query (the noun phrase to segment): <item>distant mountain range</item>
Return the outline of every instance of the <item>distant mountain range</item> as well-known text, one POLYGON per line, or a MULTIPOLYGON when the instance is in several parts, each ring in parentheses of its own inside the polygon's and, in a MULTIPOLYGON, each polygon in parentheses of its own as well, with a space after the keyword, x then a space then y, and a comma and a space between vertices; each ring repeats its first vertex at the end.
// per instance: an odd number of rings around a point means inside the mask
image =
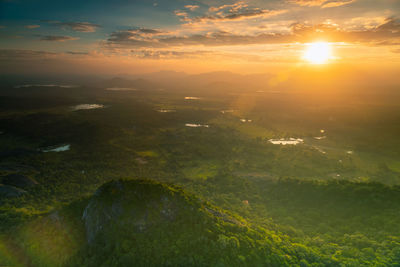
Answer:
POLYGON ((272 74, 268 73, 248 74, 241 74, 225 71, 210 72, 198 74, 188 74, 184 72, 168 71, 160 71, 151 73, 130 75, 126 74, 122 74, 115 76, 106 75, 88 76, 66 75, 62 76, 49 76, 45 77, 35 76, 0 76, 0 90, 7 87, 23 86, 27 84, 59 84, 78 85, 87 87, 104 88, 128 88, 144 90, 158 89, 175 90, 203 90, 215 92, 226 89, 245 91, 284 91, 288 90, 292 91, 337 92, 370 92, 374 93, 391 92, 397 92, 398 85, 397 82, 389 81, 384 77, 376 76, 373 82, 365 78, 373 75, 357 70, 332 66, 327 68, 331 71, 326 71, 322 68, 302 67, 294 69, 288 69, 279 73, 272 74))

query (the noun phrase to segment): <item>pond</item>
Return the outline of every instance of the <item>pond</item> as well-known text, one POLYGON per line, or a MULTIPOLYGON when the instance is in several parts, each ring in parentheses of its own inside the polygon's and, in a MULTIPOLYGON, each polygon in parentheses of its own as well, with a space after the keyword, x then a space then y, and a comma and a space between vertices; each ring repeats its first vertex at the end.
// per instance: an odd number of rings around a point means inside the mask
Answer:
POLYGON ((167 113, 176 112, 176 110, 165 109, 156 110, 159 112, 162 113, 167 113))
POLYGON ((67 145, 63 145, 56 147, 51 147, 44 149, 42 149, 42 152, 62 152, 70 150, 70 144, 65 144, 67 145))
POLYGON ((299 144, 304 143, 304 140, 299 138, 290 138, 286 139, 283 138, 279 139, 269 139, 268 141, 273 144, 280 145, 295 145, 299 144))
POLYGON ((78 104, 80 105, 73 106, 72 109, 73 111, 84 110, 97 109, 104 108, 105 106, 101 104, 78 104))
POLYGON ((205 125, 201 124, 197 124, 187 123, 184 125, 187 127, 194 127, 192 128, 202 127, 209 128, 209 125, 203 124, 205 125))
POLYGON ((104 90, 111 91, 135 91, 138 89, 134 88, 130 88, 118 87, 109 87, 111 88, 107 88, 104 90))

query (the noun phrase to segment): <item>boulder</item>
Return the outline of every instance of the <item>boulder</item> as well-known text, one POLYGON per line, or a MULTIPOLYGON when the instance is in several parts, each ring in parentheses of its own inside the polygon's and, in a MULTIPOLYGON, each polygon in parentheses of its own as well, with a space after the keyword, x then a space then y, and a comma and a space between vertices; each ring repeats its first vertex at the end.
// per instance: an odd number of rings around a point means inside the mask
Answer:
POLYGON ((22 188, 27 188, 32 187, 38 184, 38 182, 34 179, 30 177, 24 175, 18 174, 11 174, 4 176, 1 180, 2 184, 22 188))
POLYGON ((19 197, 24 194, 26 193, 26 191, 15 187, 14 186, 4 185, 0 184, 0 197, 6 197, 8 198, 19 197))

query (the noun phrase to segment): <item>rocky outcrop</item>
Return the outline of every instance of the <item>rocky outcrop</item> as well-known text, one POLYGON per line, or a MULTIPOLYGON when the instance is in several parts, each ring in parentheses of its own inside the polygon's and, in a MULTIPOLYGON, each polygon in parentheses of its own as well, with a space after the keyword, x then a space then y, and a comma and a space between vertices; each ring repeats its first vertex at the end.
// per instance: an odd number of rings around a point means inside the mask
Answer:
POLYGON ((6 185, 0 184, 0 197, 6 197, 8 198, 19 197, 24 194, 26 193, 26 191, 15 187, 13 186, 6 185))
POLYGON ((172 225, 187 225, 198 224, 210 218, 210 214, 213 219, 218 218, 228 223, 238 224, 238 221, 225 214, 206 206, 197 199, 178 188, 145 180, 134 180, 126 181, 121 180, 110 182, 102 186, 97 190, 85 209, 83 214, 88 242, 91 243, 100 234, 108 233, 118 229, 119 232, 124 232, 123 228, 130 232, 145 233, 154 229, 167 228, 172 225), (214 217, 216 213, 218 216, 214 217))
POLYGON ((99 232, 111 230, 111 228, 129 228, 130 231, 141 233, 149 230, 158 225, 163 225, 176 221, 183 209, 187 209, 191 207, 183 205, 184 197, 177 191, 173 191, 164 185, 151 182, 138 180, 126 181, 119 180, 108 183, 99 188, 89 202, 83 214, 83 219, 85 223, 87 238, 89 243, 93 241, 99 232))
POLYGON ((38 182, 34 179, 30 177, 24 175, 18 174, 11 174, 4 176, 1 180, 1 182, 5 185, 7 185, 22 188, 26 189, 27 188, 32 187, 38 184, 38 182))

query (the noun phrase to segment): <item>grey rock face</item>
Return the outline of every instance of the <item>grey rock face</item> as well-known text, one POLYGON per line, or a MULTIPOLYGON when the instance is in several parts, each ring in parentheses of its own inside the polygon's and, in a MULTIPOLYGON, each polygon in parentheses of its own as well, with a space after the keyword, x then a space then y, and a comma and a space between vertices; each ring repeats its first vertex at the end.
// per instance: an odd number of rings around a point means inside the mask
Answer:
POLYGON ((38 182, 32 178, 29 177, 24 175, 18 174, 11 174, 4 176, 1 180, 3 184, 17 187, 22 188, 28 188, 34 186, 38 184, 38 182))
POLYGON ((141 233, 151 230, 152 227, 160 224, 173 223, 179 211, 178 204, 180 196, 175 194, 175 196, 158 184, 150 184, 145 182, 127 181, 113 181, 101 187, 97 190, 85 209, 82 217, 85 223, 87 239, 90 244, 100 232, 111 232, 114 227, 121 229, 127 229, 127 231, 141 233))
POLYGON ((15 197, 19 197, 24 194, 26 193, 26 191, 15 187, 14 186, 4 185, 0 184, 0 197, 5 197, 10 198, 15 197))

